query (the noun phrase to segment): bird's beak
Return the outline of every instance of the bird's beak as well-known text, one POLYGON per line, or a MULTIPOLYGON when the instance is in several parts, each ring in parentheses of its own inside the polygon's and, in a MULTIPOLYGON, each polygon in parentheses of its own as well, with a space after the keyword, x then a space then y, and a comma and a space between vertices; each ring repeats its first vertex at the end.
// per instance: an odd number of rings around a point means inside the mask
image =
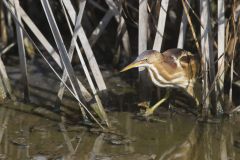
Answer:
POLYGON ((123 72, 133 68, 141 67, 139 66, 143 63, 140 61, 135 61, 133 62, 127 66, 123 68, 120 72, 123 72))

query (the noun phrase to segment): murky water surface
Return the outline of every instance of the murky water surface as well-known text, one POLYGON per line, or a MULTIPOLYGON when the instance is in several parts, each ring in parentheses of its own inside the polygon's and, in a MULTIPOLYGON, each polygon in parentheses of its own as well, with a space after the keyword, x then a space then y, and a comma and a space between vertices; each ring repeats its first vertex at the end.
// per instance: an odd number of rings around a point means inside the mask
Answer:
POLYGON ((71 124, 67 123, 63 124, 59 115, 39 107, 28 105, 8 103, 0 107, 0 123, 1 121, 0 136, 1 143, 0 148, 0 159, 33 159, 38 160, 53 159, 114 160, 137 160, 158 159, 162 160, 169 159, 181 159, 212 160, 227 159, 236 160, 240 159, 240 120, 239 115, 232 116, 229 120, 223 120, 220 123, 206 124, 197 123, 195 118, 191 116, 177 115, 170 115, 169 112, 163 113, 158 117, 159 121, 142 121, 136 118, 132 113, 126 112, 113 112, 109 113, 109 117, 112 123, 112 128, 111 132, 103 132, 97 128, 87 127, 76 122, 71 124))

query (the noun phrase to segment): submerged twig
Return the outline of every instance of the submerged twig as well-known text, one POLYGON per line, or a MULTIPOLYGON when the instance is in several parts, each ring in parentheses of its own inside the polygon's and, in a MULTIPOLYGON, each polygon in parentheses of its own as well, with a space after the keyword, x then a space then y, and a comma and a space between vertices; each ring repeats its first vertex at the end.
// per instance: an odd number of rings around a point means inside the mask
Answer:
POLYGON ((5 110, 0 112, 4 113, 4 116, 2 117, 3 119, 0 129, 0 144, 2 141, 2 137, 3 139, 4 132, 7 127, 7 126, 9 119, 10 115, 12 112, 13 111, 6 109, 8 110, 4 109, 5 110))
POLYGON ((72 156, 75 152, 75 151, 72 144, 70 139, 67 133, 67 131, 64 124, 63 123, 62 121, 60 124, 59 122, 59 126, 64 138, 65 142, 70 153, 72 156))

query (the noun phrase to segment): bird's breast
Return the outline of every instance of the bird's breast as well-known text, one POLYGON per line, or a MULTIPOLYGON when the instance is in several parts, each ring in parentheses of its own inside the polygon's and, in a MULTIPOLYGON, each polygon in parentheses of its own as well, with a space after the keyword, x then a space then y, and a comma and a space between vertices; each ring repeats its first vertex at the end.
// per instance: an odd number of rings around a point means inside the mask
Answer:
POLYGON ((162 70, 160 70, 153 66, 149 66, 148 69, 152 82, 156 85, 160 87, 181 87, 185 88, 191 84, 192 84, 191 81, 188 80, 184 72, 176 72, 168 73, 170 72, 165 72, 162 70))

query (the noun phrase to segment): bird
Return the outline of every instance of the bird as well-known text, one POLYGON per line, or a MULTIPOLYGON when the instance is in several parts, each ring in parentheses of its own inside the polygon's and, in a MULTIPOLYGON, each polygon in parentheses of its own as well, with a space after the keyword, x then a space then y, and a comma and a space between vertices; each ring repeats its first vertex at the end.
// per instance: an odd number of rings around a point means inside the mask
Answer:
POLYGON ((153 106, 146 109, 144 116, 148 116, 153 114, 156 109, 164 102, 169 98, 170 94, 170 90, 173 88, 179 88, 190 96, 194 98, 197 106, 200 104, 201 98, 201 94, 200 89, 201 84, 199 83, 198 79, 200 72, 200 60, 199 56, 183 49, 173 48, 167 50, 162 53, 158 51, 154 50, 147 50, 143 52, 131 63, 122 69, 120 72, 124 72, 130 69, 134 68, 143 67, 147 69, 149 74, 152 81, 156 86, 164 88, 168 88, 165 96, 161 99, 153 106))

